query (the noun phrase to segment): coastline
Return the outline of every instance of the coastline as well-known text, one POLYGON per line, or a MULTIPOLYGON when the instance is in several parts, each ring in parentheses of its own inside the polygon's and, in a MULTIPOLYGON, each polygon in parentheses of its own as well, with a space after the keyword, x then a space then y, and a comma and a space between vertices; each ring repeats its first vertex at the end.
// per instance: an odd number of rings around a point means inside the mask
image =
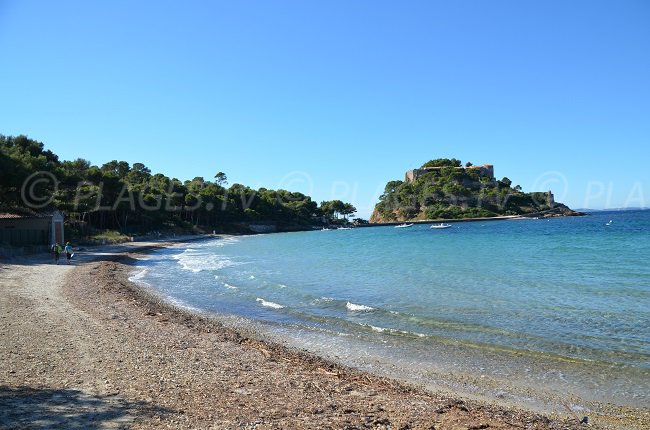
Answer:
POLYGON ((577 216, 588 216, 588 213, 568 209, 565 211, 560 208, 522 215, 500 215, 488 217, 454 218, 426 219, 407 219, 395 221, 372 221, 373 217, 372 215, 370 223, 359 225, 359 227, 371 227, 392 226, 404 223, 423 224, 450 223, 480 221, 520 220, 546 218, 568 217, 577 216))
MULTIPOLYGON (((76 266, 54 266, 47 257, 35 256, 14 264, 2 264, 1 276, 7 293, 2 295, 2 348, 0 356, 7 370, 1 373, 2 402, 10 407, 0 414, 0 426, 26 426, 35 415, 57 421, 56 408, 45 409, 41 405, 53 397, 66 400, 69 408, 86 410, 92 405, 104 414, 84 413, 78 420, 130 428, 414 428, 581 428, 578 416, 545 416, 512 407, 499 406, 436 393, 340 365, 307 353, 266 341, 243 329, 227 327, 215 317, 186 311, 163 302, 156 296, 127 280, 139 255, 174 242, 151 242, 99 248, 89 251, 76 266), (38 405, 28 398, 40 398, 38 405)), ((642 428, 644 416, 624 416, 610 420, 611 428, 642 428)), ((607 428, 604 422, 592 422, 590 427, 607 428)))
POLYGON ((449 223, 480 221, 497 221, 521 219, 531 219, 531 218, 518 215, 505 215, 501 216, 489 217, 465 218, 432 219, 418 220, 391 221, 389 222, 371 222, 367 224, 361 224, 356 227, 372 227, 393 226, 405 223, 409 223, 426 225, 426 224, 449 223))

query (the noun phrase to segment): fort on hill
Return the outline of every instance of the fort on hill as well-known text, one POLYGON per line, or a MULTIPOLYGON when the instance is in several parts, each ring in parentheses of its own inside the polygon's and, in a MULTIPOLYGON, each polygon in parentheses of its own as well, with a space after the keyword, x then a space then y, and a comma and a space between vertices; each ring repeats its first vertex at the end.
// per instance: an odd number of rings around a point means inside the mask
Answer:
MULTIPOLYGON (((438 171, 444 168, 446 166, 429 166, 416 169, 408 170, 405 175, 405 182, 413 182, 423 175, 430 172, 434 171, 438 171)), ((453 168, 460 169, 466 171, 470 169, 478 172, 479 176, 493 180, 495 179, 494 174, 494 166, 490 164, 485 164, 481 166, 474 166, 472 165, 463 167, 459 166, 453 168)))
POLYGON ((404 181, 397 180, 388 182, 369 220, 373 223, 481 218, 515 215, 537 217, 583 215, 573 211, 564 204, 556 202, 551 191, 523 192, 520 185, 513 185, 511 180, 506 177, 500 180, 495 179, 493 164, 473 165, 469 162, 463 167, 460 160, 442 158, 428 161, 419 168, 406 171, 404 181))

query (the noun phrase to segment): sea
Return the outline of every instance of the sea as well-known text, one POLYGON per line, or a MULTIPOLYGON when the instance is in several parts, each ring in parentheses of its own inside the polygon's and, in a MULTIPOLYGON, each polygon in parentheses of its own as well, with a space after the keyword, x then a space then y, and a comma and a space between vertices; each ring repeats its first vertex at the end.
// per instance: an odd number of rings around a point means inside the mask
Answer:
POLYGON ((208 313, 239 325, 246 324, 277 342, 378 374, 402 379, 429 388, 519 404, 543 411, 569 409, 577 414, 603 403, 645 408, 650 407, 650 210, 595 212, 583 217, 452 222, 449 229, 432 229, 425 223, 402 229, 391 226, 223 237, 178 245, 157 251, 140 260, 131 278, 174 304, 192 311, 208 313))

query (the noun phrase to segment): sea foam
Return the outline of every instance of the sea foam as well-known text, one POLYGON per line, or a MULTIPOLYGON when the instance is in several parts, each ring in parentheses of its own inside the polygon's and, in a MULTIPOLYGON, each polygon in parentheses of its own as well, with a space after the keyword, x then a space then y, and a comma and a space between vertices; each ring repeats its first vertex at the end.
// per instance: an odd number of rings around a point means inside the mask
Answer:
POLYGON ((128 278, 129 281, 139 284, 148 286, 149 284, 142 279, 148 274, 149 270, 149 269, 146 268, 133 274, 129 277, 128 278))
POLYGON ((212 254, 197 252, 193 249, 188 249, 182 253, 173 257, 181 266, 185 270, 191 271, 195 273, 205 270, 217 270, 241 264, 242 263, 237 263, 222 255, 212 254))
POLYGON ((370 328, 373 332, 383 333, 393 335, 423 338, 428 336, 424 335, 426 334, 421 333, 402 330, 392 328, 388 328, 376 326, 368 324, 361 324, 362 326, 370 328))
POLYGON ((357 304, 352 303, 348 301, 346 304, 346 308, 351 311, 362 311, 367 312, 375 310, 374 308, 369 306, 357 304))
POLYGON ((257 298, 256 301, 260 303, 262 306, 269 307, 275 309, 280 309, 284 308, 284 306, 273 302, 267 301, 261 298, 257 298))

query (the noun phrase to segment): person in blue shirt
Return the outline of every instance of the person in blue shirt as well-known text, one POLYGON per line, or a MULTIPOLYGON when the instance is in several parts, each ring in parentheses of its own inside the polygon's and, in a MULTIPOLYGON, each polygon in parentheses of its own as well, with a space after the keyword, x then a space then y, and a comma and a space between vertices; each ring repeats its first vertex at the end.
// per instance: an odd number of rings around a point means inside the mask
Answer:
POLYGON ((67 260, 67 264, 69 264, 73 254, 71 244, 70 246, 70 242, 67 242, 65 247, 64 250, 66 254, 67 260))

